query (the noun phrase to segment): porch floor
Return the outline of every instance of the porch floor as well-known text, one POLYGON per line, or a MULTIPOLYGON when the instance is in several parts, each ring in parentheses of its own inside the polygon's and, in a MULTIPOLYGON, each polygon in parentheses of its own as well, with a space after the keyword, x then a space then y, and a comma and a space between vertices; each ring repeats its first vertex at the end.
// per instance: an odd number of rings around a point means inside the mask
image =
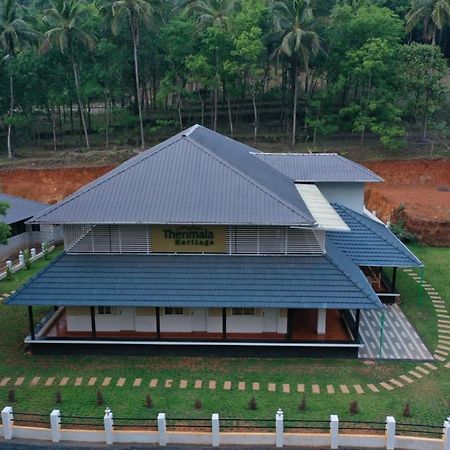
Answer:
POLYGON ((360 335, 362 340, 365 345, 359 351, 358 358, 377 359, 429 360, 433 360, 433 357, 422 341, 414 328, 403 313, 398 305, 395 304, 391 305, 386 305, 382 348, 380 354, 380 332, 382 311, 366 310, 361 312, 360 335))
MULTIPOLYGON (((294 310, 292 320, 292 341, 343 341, 347 342, 352 340, 341 318, 338 310, 327 310, 326 333, 323 335, 318 335, 316 331, 317 321, 317 310, 302 309, 304 310, 294 310)), ((91 338, 91 331, 68 331, 66 311, 64 309, 48 328, 47 328, 41 337, 58 338, 91 338)), ((156 332, 141 332, 130 330, 123 330, 111 332, 97 331, 96 334, 97 338, 122 339, 138 340, 153 339, 157 337, 156 332)), ((222 340, 222 333, 193 332, 189 333, 183 333, 165 332, 161 331, 160 335, 162 339, 217 340, 222 340)), ((227 340, 237 340, 286 341, 286 335, 278 333, 227 333, 227 340)))

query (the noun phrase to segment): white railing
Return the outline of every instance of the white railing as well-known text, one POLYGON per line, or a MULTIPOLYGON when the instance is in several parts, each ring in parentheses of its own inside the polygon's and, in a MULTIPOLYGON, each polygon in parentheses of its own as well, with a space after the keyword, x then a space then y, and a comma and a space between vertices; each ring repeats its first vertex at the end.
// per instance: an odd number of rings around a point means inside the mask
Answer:
MULTIPOLYGON (((55 247, 54 244, 42 243, 42 248, 41 252, 36 252, 35 248, 30 248, 30 262, 33 262, 45 256, 45 253, 53 251, 55 247), (45 247, 47 249, 44 251, 45 247)), ((17 272, 25 267, 25 256, 23 251, 20 251, 18 255, 18 261, 15 265, 11 260, 6 261, 6 267, 13 273, 17 272)), ((0 273, 0 280, 7 278, 8 271, 7 269, 0 273)))
MULTIPOLYGON (((224 445, 273 445, 278 448, 289 446, 308 448, 317 447, 337 449, 341 446, 348 448, 375 448, 391 450, 398 448, 407 448, 411 450, 450 450, 450 418, 444 421, 443 426, 432 426, 439 431, 431 432, 437 436, 433 438, 403 435, 401 423, 397 424, 394 417, 388 416, 382 424, 382 434, 368 434, 371 430, 365 430, 367 434, 363 434, 360 428, 352 428, 359 434, 341 433, 338 415, 331 415, 328 421, 324 421, 326 430, 316 433, 298 432, 299 426, 289 426, 289 420, 285 420, 283 412, 280 408, 276 413, 273 421, 263 420, 271 423, 263 426, 265 431, 256 432, 237 428, 232 431, 226 431, 224 424, 228 419, 221 419, 217 413, 212 414, 211 419, 193 419, 192 425, 186 427, 185 422, 177 428, 177 422, 171 423, 164 413, 159 413, 150 426, 145 427, 137 423, 125 426, 133 428, 124 431, 123 418, 115 418, 111 410, 106 408, 103 418, 83 417, 85 419, 94 419, 98 421, 98 429, 85 430, 77 428, 68 428, 71 424, 70 417, 62 416, 60 410, 54 410, 47 416, 40 414, 16 413, 16 420, 12 407, 8 406, 1 411, 2 425, 0 429, 0 435, 4 440, 19 439, 30 439, 48 441, 56 443, 63 441, 82 442, 101 442, 110 445, 117 443, 140 443, 165 445, 172 444, 209 445, 213 447, 224 445), (27 424, 27 415, 32 426, 17 425, 15 421, 27 424), (49 427, 37 427, 35 423, 42 424, 45 420, 49 427), (199 425, 197 420, 206 420, 207 425, 199 425), (180 426, 184 429, 192 427, 192 431, 180 431, 180 426)), ((348 428, 348 423, 365 424, 369 422, 344 421, 347 425, 342 428, 348 428)), ((189 421, 189 419, 175 419, 181 421, 189 421)), ((423 425, 429 429, 431 425, 423 425)))

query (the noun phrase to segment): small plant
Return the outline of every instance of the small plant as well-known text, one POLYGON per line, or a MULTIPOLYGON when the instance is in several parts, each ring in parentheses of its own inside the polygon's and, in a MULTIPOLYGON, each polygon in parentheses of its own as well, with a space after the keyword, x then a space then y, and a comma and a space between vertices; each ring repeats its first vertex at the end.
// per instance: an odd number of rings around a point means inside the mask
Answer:
POLYGON ((47 242, 46 242, 42 244, 42 252, 45 260, 48 260, 49 258, 49 247, 47 242))
POLYGON ((25 249, 23 252, 24 262, 24 266, 26 270, 29 270, 31 267, 31 254, 29 249, 25 249))
POLYGON ((405 404, 403 410, 403 414, 402 412, 403 417, 407 417, 407 418, 411 417, 411 410, 409 402, 405 404))
POLYGON ((253 396, 250 400, 248 404, 248 408, 253 411, 257 410, 257 403, 255 397, 253 396))
POLYGON ((14 389, 10 389, 8 393, 8 402, 13 403, 16 401, 16 393, 14 389))
POLYGON ((55 394, 55 403, 58 404, 62 403, 62 395, 60 391, 57 391, 55 394))
POLYGON ((202 409, 202 401, 199 399, 197 399, 194 404, 194 408, 197 410, 198 410, 202 409))
POLYGON ((8 264, 8 266, 6 266, 6 280, 8 281, 12 281, 13 279, 13 273, 11 268, 8 264))
POLYGON ((150 394, 147 394, 145 401, 145 405, 147 409, 151 409, 153 406, 153 402, 152 398, 150 394))
POLYGON ((306 409, 306 398, 305 394, 303 394, 302 398, 298 406, 299 411, 305 411, 306 409))
POLYGON ((354 401, 350 402, 350 406, 349 408, 350 414, 354 415, 359 413, 359 408, 358 403, 355 399, 354 401))
POLYGON ((96 402, 98 406, 104 405, 104 398, 102 393, 99 389, 97 392, 96 398, 96 402))

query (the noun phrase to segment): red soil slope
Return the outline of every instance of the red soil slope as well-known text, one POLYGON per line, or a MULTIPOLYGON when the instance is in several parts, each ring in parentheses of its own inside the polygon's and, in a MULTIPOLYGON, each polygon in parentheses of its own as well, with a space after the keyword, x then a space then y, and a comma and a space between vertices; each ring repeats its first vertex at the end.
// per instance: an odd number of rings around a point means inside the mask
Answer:
MULTIPOLYGON (((366 191, 366 203, 369 209, 376 212, 384 220, 396 220, 396 211, 400 205, 404 206, 402 217, 405 221, 406 228, 418 235, 424 242, 434 245, 450 246, 450 160, 408 160, 406 161, 380 161, 362 163, 385 179, 385 183, 370 184, 366 191)), ((28 169, 0 170, 0 189, 4 192, 48 203, 54 203, 110 170, 112 166, 94 167, 51 169, 28 169)))

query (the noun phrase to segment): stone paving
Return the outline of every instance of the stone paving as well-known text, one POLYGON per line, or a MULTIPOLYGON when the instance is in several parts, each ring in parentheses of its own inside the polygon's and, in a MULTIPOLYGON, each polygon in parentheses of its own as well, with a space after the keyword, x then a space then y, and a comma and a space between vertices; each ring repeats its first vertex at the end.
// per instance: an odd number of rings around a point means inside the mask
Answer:
MULTIPOLYGON (((221 387, 216 380, 190 380, 156 379, 144 380, 143 378, 127 379, 123 377, 115 379, 108 377, 99 380, 95 377, 86 378, 80 377, 27 377, 21 376, 16 378, 6 377, 0 378, 0 387, 5 388, 9 386, 21 386, 27 383, 31 386, 42 386, 49 387, 57 385, 62 386, 95 386, 120 388, 126 385, 131 385, 137 388, 148 383, 149 388, 156 389, 159 385, 165 389, 179 388, 184 389, 190 388, 201 389, 204 383, 209 389, 213 390, 221 388, 226 391, 244 391, 249 390, 258 391, 264 389, 270 392, 280 392, 286 394, 309 392, 318 395, 347 395, 354 394, 363 395, 368 392, 375 394, 381 391, 392 391, 396 389, 403 389, 438 370, 450 369, 449 355, 450 351, 450 317, 445 304, 434 288, 427 283, 423 283, 424 289, 429 295, 435 309, 437 316, 436 324, 438 329, 439 340, 433 356, 426 350, 430 356, 422 359, 428 359, 434 362, 427 361, 420 363, 412 370, 385 381, 374 383, 349 385, 345 384, 337 385, 329 384, 323 385, 298 383, 294 385, 287 383, 269 383, 262 385, 256 381, 250 382, 241 380, 237 382, 225 381, 221 387)), ((405 270, 416 282, 420 282, 419 276, 411 270, 405 270)), ((391 351, 393 355, 397 350, 393 348, 381 356, 385 357, 391 351)), ((401 325, 401 322, 395 323, 396 314, 393 319, 393 325, 401 325)))

